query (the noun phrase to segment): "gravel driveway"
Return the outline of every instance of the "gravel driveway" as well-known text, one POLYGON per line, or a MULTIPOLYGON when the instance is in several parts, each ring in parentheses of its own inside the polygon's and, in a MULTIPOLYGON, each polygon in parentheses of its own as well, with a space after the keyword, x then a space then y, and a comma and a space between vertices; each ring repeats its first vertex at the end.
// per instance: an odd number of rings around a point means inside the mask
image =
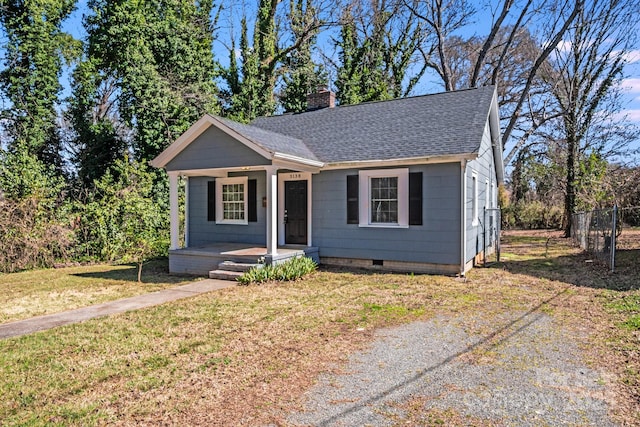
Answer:
POLYGON ((354 354, 344 366, 336 367, 333 373, 323 375, 316 386, 305 395, 305 411, 290 415, 288 422, 294 425, 335 426, 388 426, 408 423, 430 426, 433 414, 452 413, 464 424, 469 423, 506 426, 575 425, 614 426, 608 415, 606 378, 585 366, 581 359, 575 331, 570 331, 557 324, 548 315, 538 312, 521 313, 512 312, 490 321, 458 317, 437 317, 431 320, 378 331, 374 343, 367 351, 354 354))

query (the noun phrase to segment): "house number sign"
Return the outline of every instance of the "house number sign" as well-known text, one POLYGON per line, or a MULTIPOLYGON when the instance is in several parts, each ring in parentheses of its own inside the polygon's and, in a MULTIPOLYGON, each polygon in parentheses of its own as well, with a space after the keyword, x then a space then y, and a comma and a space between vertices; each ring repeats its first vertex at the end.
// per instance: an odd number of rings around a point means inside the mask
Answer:
POLYGON ((288 179, 300 179, 302 178, 302 174, 300 173, 291 173, 288 175, 288 179))

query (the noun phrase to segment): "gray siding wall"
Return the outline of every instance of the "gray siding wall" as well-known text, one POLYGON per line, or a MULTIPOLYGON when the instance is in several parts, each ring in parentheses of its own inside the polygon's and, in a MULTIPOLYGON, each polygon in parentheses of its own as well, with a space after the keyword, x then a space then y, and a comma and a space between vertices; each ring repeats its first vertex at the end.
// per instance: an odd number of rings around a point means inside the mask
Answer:
POLYGON ((423 225, 400 229, 372 228, 360 227, 356 224, 347 224, 346 201, 346 175, 358 174, 358 170, 345 170, 325 171, 313 176, 313 246, 319 247, 321 257, 336 257, 402 261, 460 265, 460 163, 414 166, 410 167, 410 172, 423 172, 423 225))
POLYGON ((254 151, 215 127, 210 127, 167 164, 166 171, 199 169, 224 168, 265 165, 271 162, 254 151))
POLYGON ((230 173, 229 176, 248 176, 248 179, 257 179, 257 222, 250 222, 246 225, 218 224, 213 221, 207 221, 207 182, 215 178, 203 177, 189 177, 189 210, 188 214, 189 228, 189 247, 196 247, 218 242, 247 243, 266 246, 266 209, 262 205, 262 198, 266 196, 266 175, 264 171, 244 173, 230 173))
POLYGON ((496 184, 495 166, 490 134, 489 123, 487 122, 479 151, 479 155, 477 159, 467 163, 466 174, 467 178, 466 183, 466 254, 465 261, 468 262, 473 259, 475 255, 483 251, 483 231, 485 226, 484 213, 486 194, 489 190, 491 196, 487 208, 491 208, 491 197, 495 200, 496 194, 491 194, 490 187, 496 184), (472 180, 473 172, 477 172, 478 186, 478 214, 479 220, 476 226, 473 222, 473 182, 472 180), (489 186, 485 185, 488 179, 489 186))

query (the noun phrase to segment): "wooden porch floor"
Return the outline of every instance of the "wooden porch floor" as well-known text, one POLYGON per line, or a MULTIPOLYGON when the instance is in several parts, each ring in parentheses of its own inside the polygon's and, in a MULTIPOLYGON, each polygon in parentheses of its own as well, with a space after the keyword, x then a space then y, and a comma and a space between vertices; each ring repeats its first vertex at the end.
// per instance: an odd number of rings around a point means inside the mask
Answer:
MULTIPOLYGON (((171 251, 171 253, 178 253, 186 255, 204 255, 224 257, 226 256, 233 257, 259 257, 267 255, 267 247, 257 246, 249 244, 224 242, 226 243, 216 243, 203 246, 183 248, 171 251)), ((317 248, 311 247, 304 245, 284 245, 277 248, 278 253, 283 255, 296 253, 300 251, 317 251, 317 248)))

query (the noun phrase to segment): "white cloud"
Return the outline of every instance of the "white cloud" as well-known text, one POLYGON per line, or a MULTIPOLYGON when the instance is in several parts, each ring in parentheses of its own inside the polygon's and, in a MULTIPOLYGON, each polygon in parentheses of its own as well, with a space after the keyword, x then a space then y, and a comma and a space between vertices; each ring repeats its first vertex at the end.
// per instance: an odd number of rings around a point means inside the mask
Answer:
POLYGON ((573 42, 569 41, 561 40, 556 47, 556 49, 560 52, 566 52, 570 51, 573 42))
POLYGON ((622 80, 621 84, 620 84, 622 88, 630 93, 640 93, 640 78, 628 78, 622 80))
POLYGON ((640 50, 633 50, 625 54, 625 58, 628 63, 633 63, 640 62, 640 50))
POLYGON ((636 122, 640 122, 640 109, 632 109, 628 110, 624 110, 623 114, 624 114, 629 121, 636 122))

